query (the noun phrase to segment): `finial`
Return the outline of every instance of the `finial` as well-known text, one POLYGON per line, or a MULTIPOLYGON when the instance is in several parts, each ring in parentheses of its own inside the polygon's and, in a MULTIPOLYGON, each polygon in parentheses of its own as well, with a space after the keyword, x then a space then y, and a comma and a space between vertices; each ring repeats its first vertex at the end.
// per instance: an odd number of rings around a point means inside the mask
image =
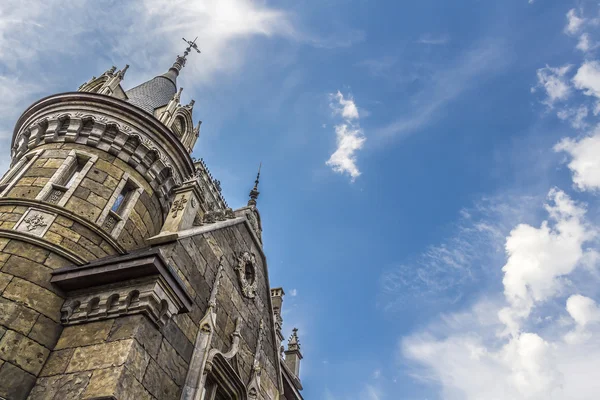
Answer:
POLYGON ((129 64, 126 64, 125 68, 124 68, 118 72, 118 74, 122 80, 124 78, 125 74, 127 71, 129 67, 129 64))
POLYGON ((191 100, 190 100, 189 104, 186 105, 186 108, 190 109, 194 109, 193 108, 195 104, 195 100, 193 99, 191 100))
POLYGON ((261 168, 262 166, 262 161, 259 165, 259 167, 257 175, 255 182, 255 184, 249 195, 250 196, 250 200, 248 201, 248 205, 251 206, 256 206, 257 202, 256 201, 260 193, 258 190, 259 181, 261 168))
POLYGON ((177 73, 184 67, 187 60, 187 57, 192 49, 196 51, 197 53, 201 53, 197 46, 196 41, 198 37, 197 37, 192 41, 190 41, 184 38, 181 39, 186 42, 189 46, 185 49, 183 57, 178 55, 176 61, 171 68, 177 71, 177 73))
POLYGON ((293 328, 292 334, 289 339, 288 344, 288 351, 300 350, 300 346, 299 339, 297 333, 298 333, 298 329, 297 328, 293 328))

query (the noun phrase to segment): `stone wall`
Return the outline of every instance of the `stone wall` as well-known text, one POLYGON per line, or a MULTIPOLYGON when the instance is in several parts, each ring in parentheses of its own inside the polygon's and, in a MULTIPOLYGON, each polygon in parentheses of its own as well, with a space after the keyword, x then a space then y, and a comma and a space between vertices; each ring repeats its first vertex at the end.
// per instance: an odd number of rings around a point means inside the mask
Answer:
POLYGON ((36 378, 59 337, 62 330, 60 323, 60 309, 64 300, 62 294, 50 284, 50 273, 55 269, 69 265, 69 261, 49 251, 15 239, 0 238, 0 391, 0 396, 13 400, 22 399, 34 384, 36 378))
POLYGON ((269 288, 261 253, 246 225, 240 224, 183 239, 173 243, 161 245, 161 252, 182 281, 194 301, 189 313, 177 314, 160 329, 143 315, 128 316, 66 327, 43 369, 31 395, 30 400, 61 398, 66 393, 72 393, 73 398, 91 399, 112 396, 119 400, 132 398, 170 400, 179 399, 194 352, 194 345, 199 329, 199 324, 208 309, 208 303, 221 256, 224 268, 216 303, 216 330, 211 347, 226 352, 231 346, 236 318, 240 321, 241 335, 239 352, 229 361, 245 386, 250 381, 261 319, 266 327, 260 359, 262 369, 261 388, 264 399, 276 399, 278 394, 279 359, 270 327, 273 323, 269 305, 269 288), (247 250, 258 256, 256 266, 257 296, 253 299, 245 297, 242 293, 235 268, 239 254, 247 250))

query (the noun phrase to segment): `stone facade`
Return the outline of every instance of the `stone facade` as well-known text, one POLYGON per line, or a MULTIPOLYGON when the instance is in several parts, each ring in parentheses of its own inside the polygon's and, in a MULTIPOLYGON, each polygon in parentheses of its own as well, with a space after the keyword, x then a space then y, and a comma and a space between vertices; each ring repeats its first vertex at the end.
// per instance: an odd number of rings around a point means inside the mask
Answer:
POLYGON ((126 92, 121 86, 127 67, 118 72, 114 67, 81 86, 79 91, 50 96, 31 105, 18 120, 13 135, 11 168, 0 181, 0 399, 157 399, 213 400, 224 399, 302 399, 299 375, 300 349, 295 330, 287 351, 282 350, 282 289, 271 289, 262 244, 257 178, 247 206, 232 211, 221 195, 220 183, 211 176, 205 163, 189 156, 199 133, 200 124, 192 125, 193 102, 182 106, 175 81, 194 43, 188 42, 189 46, 167 73, 126 92))

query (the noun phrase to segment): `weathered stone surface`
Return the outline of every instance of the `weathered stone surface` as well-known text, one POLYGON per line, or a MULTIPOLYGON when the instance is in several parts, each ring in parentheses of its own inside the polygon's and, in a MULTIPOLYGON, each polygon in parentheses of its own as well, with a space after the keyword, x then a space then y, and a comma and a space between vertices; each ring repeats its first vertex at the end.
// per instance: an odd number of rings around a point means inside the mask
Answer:
POLYGON ((12 330, 8 330, 0 340, 0 358, 13 364, 32 374, 37 375, 41 370, 49 354, 49 350, 40 345, 34 341, 12 330))
POLYGON ((103 342, 107 339, 114 321, 112 318, 107 320, 65 327, 55 347, 57 350, 72 347, 80 347, 103 342))
POLYGON ((28 259, 35 262, 39 263, 43 263, 48 256, 50 252, 47 250, 38 247, 28 243, 15 240, 11 240, 2 251, 4 252, 20 256, 28 259))
POLYGON ((134 341, 130 350, 129 356, 126 362, 126 367, 130 370, 133 375, 138 381, 142 381, 146 369, 151 357, 137 341, 134 341))
POLYGON ((0 367, 0 396, 8 400, 24 400, 28 397, 29 392, 34 385, 36 380, 35 376, 15 366, 8 362, 4 362, 0 367))
POLYGON ((30 395, 28 399, 31 400, 43 400, 47 399, 68 400, 75 400, 80 399, 83 392, 87 386, 92 372, 81 372, 72 374, 47 377, 38 379, 37 383, 30 395))
POLYGON ((57 342, 62 331, 62 325, 56 323, 43 315, 40 315, 37 320, 28 336, 33 339, 50 349, 54 347, 57 342))
POLYGON ((39 376, 50 376, 64 373, 69 362, 75 350, 76 349, 65 349, 63 350, 53 351, 50 355, 43 368, 39 376))
POLYGON ((60 256, 56 254, 52 253, 50 253, 46 260, 45 259, 44 265, 54 270, 60 268, 64 267, 71 264, 71 262, 66 260, 60 256))
POLYGON ((0 296, 0 324, 11 329, 26 335, 28 334, 34 325, 39 314, 23 305, 13 302, 0 296))
POLYGON ((189 340, 177 326, 171 318, 163 328, 162 332, 164 336, 186 362, 190 361, 193 351, 193 344, 189 340))
POLYGON ((179 398, 179 388, 158 365, 154 360, 151 360, 146 371, 143 382, 142 383, 147 390, 158 400, 171 400, 179 398))
POLYGON ((71 359, 67 368, 67 373, 81 371, 106 368, 123 365, 127 359, 134 339, 126 340, 104 343, 76 349, 71 359))
POLYGON ((182 314, 172 317, 177 325, 191 342, 194 343, 197 335, 198 330, 198 326, 193 322, 188 314, 182 314))
POLYGON ((12 255, 1 269, 4 272, 24 279, 54 292, 55 288, 51 286, 50 281, 52 269, 46 267, 37 262, 32 261, 26 258, 20 257, 16 255, 12 255))
POLYGON ((108 341, 121 340, 121 339, 134 338, 140 343, 150 356, 156 359, 162 340, 162 336, 154 324, 144 315, 135 315, 118 318, 116 319, 109 336, 108 341))
POLYGON ((165 340, 163 340, 158 356, 157 361, 162 368, 177 385, 181 385, 184 383, 188 367, 188 364, 180 357, 172 346, 165 340))
POLYGON ((64 300, 54 293, 37 285, 22 279, 14 277, 4 291, 2 296, 25 304, 31 308, 42 313, 56 322, 60 322, 60 309, 64 300))
POLYGON ((129 370, 125 369, 121 377, 117 390, 117 399, 122 400, 149 400, 153 399, 149 392, 145 389, 141 383, 135 378, 133 373, 129 370))
POLYGON ((13 277, 14 276, 4 273, 0 272, 0 294, 2 293, 13 277))
POLYGON ((92 399, 113 398, 116 392, 120 377, 125 367, 112 368, 102 369, 94 371, 82 399, 92 399))

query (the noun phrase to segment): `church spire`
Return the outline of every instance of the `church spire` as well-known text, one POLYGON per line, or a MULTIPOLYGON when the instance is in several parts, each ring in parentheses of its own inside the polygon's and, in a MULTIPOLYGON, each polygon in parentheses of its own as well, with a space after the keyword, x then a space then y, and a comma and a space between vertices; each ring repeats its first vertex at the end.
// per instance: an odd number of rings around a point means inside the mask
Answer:
POLYGON ((174 83, 176 78, 181 70, 185 66, 187 59, 187 57, 192 49, 196 51, 197 53, 201 53, 196 43, 197 37, 192 41, 190 41, 184 38, 182 38, 188 45, 183 54, 183 56, 178 55, 175 61, 169 70, 164 76, 169 77, 167 78, 171 79, 174 83))
POLYGON ((261 162, 259 166, 258 172, 256 177, 255 184, 249 195, 250 196, 250 200, 248 202, 248 206, 256 206, 257 202, 258 201, 256 201, 260 193, 258 190, 259 181, 262 162, 261 162))

